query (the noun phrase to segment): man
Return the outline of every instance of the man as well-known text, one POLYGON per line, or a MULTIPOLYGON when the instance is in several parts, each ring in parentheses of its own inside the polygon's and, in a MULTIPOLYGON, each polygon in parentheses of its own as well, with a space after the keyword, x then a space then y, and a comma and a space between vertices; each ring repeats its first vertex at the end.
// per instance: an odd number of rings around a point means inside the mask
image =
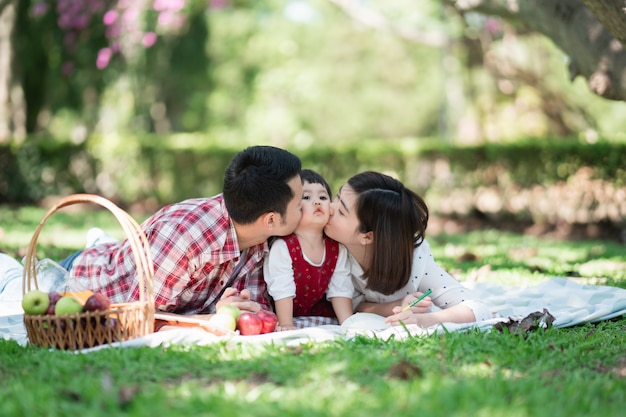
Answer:
MULTIPOLYGON (((267 239, 272 236, 282 236, 292 233, 300 221, 302 189, 300 176, 301 162, 298 157, 282 149, 269 146, 253 146, 242 151, 233 158, 226 170, 222 193, 213 197, 192 199, 164 207, 144 222, 141 227, 150 243, 155 272, 153 283, 156 310, 182 314, 203 314, 214 313, 219 304, 233 304, 241 309, 254 312, 269 306, 262 274, 263 258, 267 248, 267 239)), ((125 240, 121 242, 100 244, 83 250, 63 264, 69 271, 69 280, 76 280, 89 289, 106 294, 114 302, 126 302, 139 300, 139 284, 129 242, 125 240)))

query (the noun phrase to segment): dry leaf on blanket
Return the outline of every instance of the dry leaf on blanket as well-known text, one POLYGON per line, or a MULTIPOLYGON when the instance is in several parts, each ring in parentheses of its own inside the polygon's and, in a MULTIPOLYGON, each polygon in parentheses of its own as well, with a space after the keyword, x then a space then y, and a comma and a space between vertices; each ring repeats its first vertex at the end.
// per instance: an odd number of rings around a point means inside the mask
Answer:
POLYGON ((497 323, 493 326, 502 333, 506 327, 510 333, 515 333, 522 330, 525 333, 529 333, 538 329, 543 329, 551 327, 555 319, 555 317, 550 314, 548 310, 544 308, 542 313, 538 311, 532 313, 520 320, 515 320, 509 317, 509 321, 497 323))

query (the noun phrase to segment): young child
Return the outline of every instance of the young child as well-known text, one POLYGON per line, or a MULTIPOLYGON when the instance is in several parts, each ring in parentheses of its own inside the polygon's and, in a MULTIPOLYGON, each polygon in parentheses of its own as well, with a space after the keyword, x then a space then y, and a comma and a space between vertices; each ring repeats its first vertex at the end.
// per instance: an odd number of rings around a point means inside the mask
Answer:
POLYGON ((302 208, 302 217, 294 234, 276 239, 273 243, 264 264, 264 276, 270 296, 274 299, 276 312, 279 320, 277 330, 292 330, 296 328, 293 318, 303 316, 319 316, 337 318, 340 323, 353 314, 352 303, 353 289, 348 262, 347 251, 344 246, 325 236, 323 231, 329 219, 331 194, 330 187, 322 176, 311 170, 301 170, 301 177, 303 185, 302 208))

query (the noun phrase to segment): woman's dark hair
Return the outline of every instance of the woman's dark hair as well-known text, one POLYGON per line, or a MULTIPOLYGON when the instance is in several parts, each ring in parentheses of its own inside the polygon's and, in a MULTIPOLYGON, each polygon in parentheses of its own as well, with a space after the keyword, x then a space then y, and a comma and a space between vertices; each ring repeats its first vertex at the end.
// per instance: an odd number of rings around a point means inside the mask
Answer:
POLYGON ((321 175, 314 171, 309 169, 303 169, 300 173, 301 178, 303 183, 307 182, 311 184, 321 184, 325 188, 327 192, 329 197, 332 197, 331 187, 325 179, 321 175))
POLYGON ((369 269, 364 272, 364 276, 367 280, 367 288, 386 295, 393 293, 406 285, 410 278, 414 251, 424 240, 429 216, 428 207, 422 198, 399 181, 387 175, 367 170, 354 176, 346 182, 357 193, 356 211, 359 222, 359 233, 373 232, 373 258, 369 269))
POLYGON ((248 224, 252 223, 265 213, 273 211, 285 217, 288 204, 294 196, 287 182, 299 175, 301 168, 301 161, 297 156, 285 150, 270 146, 253 146, 245 149, 237 154, 231 161, 224 174, 223 194, 226 207, 231 218, 241 224, 248 224))

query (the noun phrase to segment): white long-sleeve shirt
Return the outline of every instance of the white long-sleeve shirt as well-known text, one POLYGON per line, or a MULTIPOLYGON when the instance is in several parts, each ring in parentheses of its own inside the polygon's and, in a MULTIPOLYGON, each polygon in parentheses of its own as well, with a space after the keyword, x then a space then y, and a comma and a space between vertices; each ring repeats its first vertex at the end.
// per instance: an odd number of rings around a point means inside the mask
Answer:
POLYGON ((414 254, 411 275, 407 285, 390 295, 385 295, 366 288, 367 280, 363 278, 363 270, 353 256, 348 256, 355 293, 353 297, 353 307, 356 308, 361 302, 386 303, 401 299, 409 294, 417 292, 425 292, 429 289, 433 290, 430 296, 433 302, 433 311, 450 307, 460 304, 465 305, 471 309, 476 317, 476 322, 492 318, 492 312, 488 305, 478 300, 471 290, 464 286, 437 264, 431 252, 429 244, 424 240, 422 244, 414 250, 414 254))
MULTIPOLYGON (((277 239, 272 245, 268 255, 265 257, 263 273, 269 294, 274 300, 278 300, 289 297, 295 297, 296 293, 296 285, 295 285, 292 260, 287 245, 283 239, 277 239)), ((326 293, 326 298, 341 297, 352 298, 354 291, 352 284, 350 272, 350 266, 348 262, 348 250, 341 244, 339 244, 339 252, 337 262, 326 293)), ((305 261, 314 266, 321 266, 326 259, 325 255, 320 264, 313 263, 303 252, 302 254, 305 261)))

